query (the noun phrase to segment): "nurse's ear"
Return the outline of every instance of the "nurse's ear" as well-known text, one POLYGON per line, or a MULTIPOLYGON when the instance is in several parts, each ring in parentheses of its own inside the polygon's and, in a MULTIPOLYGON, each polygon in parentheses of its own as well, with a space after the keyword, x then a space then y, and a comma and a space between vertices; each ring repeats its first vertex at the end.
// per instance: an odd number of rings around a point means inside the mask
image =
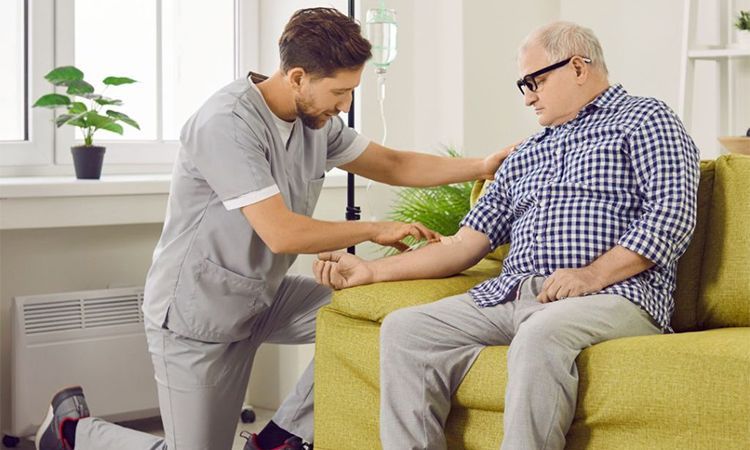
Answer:
POLYGON ((286 77, 292 89, 299 93, 302 87, 303 81, 305 74, 305 70, 299 67, 295 67, 287 71, 286 77))

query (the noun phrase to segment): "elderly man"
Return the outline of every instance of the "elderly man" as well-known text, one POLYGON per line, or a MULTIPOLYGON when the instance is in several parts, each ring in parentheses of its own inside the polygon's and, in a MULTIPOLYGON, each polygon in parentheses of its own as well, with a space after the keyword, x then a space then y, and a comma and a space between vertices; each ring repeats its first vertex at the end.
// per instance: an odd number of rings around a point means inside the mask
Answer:
POLYGON ((388 280, 447 277, 473 265, 498 245, 512 243, 501 274, 462 294, 430 304, 399 310, 386 317, 381 329, 381 441, 384 449, 439 449, 447 447, 443 430, 450 408, 452 395, 484 346, 509 345, 502 449, 541 448, 562 449, 575 412, 578 382, 575 358, 584 348, 609 339, 670 332, 676 264, 689 242, 694 228, 699 170, 697 149, 673 111, 656 99, 629 96, 620 84, 611 87, 600 44, 590 29, 559 21, 536 30, 522 44, 518 58, 522 77, 517 83, 527 106, 533 107, 543 130, 519 145, 498 170, 494 182, 462 222, 459 233, 418 250, 375 261, 364 261, 346 254, 321 254, 314 268, 319 282, 337 288, 388 280))

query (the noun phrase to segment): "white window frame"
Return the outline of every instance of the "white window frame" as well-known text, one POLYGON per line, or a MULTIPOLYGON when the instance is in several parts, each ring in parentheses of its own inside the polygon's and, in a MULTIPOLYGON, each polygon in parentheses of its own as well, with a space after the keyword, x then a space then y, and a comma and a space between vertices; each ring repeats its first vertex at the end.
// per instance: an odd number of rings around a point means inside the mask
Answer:
POLYGON ((51 110, 43 108, 30 108, 35 98, 50 90, 50 86, 42 77, 54 67, 53 45, 54 41, 54 0, 25 0, 26 18, 26 63, 25 73, 27 92, 28 120, 25 141, 0 141, 0 166, 8 167, 10 171, 19 166, 36 167, 50 165, 53 160, 54 135, 53 130, 53 114, 51 110))
MULTIPOLYGON (((26 0, 28 14, 27 45, 28 58, 26 78, 28 84, 29 126, 27 141, 0 142, 0 176, 35 176, 68 175, 73 173, 70 147, 81 143, 75 137, 75 128, 68 126, 58 128, 54 126, 55 111, 44 108, 29 108, 36 98, 54 89, 43 77, 53 68, 74 63, 75 35, 74 31, 75 13, 75 0, 26 0)), ((97 142, 107 147, 104 168, 105 174, 151 173, 169 173, 179 148, 179 141, 108 141, 97 138, 97 142)), ((235 18, 234 24, 235 32, 234 44, 235 50, 234 77, 242 76, 243 72, 257 66, 259 57, 259 0, 234 0, 235 18)), ((162 123, 161 104, 161 63, 157 67, 157 106, 158 134, 161 134, 162 123)), ((161 61, 160 18, 157 15, 157 58, 161 61)), ((161 0, 154 0, 154 7, 161 12, 161 0)))

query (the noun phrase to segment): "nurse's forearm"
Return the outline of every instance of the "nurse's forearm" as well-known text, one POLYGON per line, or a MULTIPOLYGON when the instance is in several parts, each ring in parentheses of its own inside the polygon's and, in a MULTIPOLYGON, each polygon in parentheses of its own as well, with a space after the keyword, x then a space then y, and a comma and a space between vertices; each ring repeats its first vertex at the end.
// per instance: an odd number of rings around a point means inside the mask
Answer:
POLYGON ((467 181, 472 181, 483 178, 486 174, 484 159, 476 158, 455 158, 443 157, 415 152, 404 151, 399 153, 399 162, 393 166, 398 168, 392 172, 389 184, 401 186, 412 186, 416 187, 435 186, 467 181))
POLYGON ((301 215, 293 214, 289 221, 274 232, 263 238, 273 253, 302 254, 316 254, 321 252, 339 250, 367 241, 372 240, 376 233, 377 227, 376 223, 370 222, 346 221, 335 222, 321 221, 301 215))
POLYGON ((275 253, 316 253, 342 249, 366 241, 371 241, 384 245, 397 245, 406 248, 401 240, 410 235, 418 239, 433 240, 440 236, 419 223, 383 222, 337 222, 317 220, 292 211, 287 208, 280 193, 266 199, 242 208, 242 212, 251 226, 270 250, 275 253))

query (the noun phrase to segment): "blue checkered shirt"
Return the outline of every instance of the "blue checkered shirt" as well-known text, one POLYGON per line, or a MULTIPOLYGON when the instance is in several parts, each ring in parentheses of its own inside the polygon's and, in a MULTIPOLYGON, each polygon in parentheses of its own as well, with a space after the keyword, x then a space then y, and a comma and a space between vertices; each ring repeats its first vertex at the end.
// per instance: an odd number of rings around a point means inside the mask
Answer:
POLYGON ((656 263, 652 268, 597 292, 623 296, 647 311, 664 331, 671 331, 670 320, 674 308, 673 293, 678 258, 685 252, 694 231, 699 174, 699 152, 678 118, 664 103, 655 99, 631 96, 619 85, 611 87, 582 109, 573 120, 560 126, 547 128, 523 142, 502 164, 494 181, 461 223, 488 236, 492 248, 510 242, 510 250, 499 276, 476 286, 469 292, 479 306, 486 307, 512 300, 515 289, 522 280, 532 275, 550 276, 556 269, 585 267, 618 244, 656 263))

